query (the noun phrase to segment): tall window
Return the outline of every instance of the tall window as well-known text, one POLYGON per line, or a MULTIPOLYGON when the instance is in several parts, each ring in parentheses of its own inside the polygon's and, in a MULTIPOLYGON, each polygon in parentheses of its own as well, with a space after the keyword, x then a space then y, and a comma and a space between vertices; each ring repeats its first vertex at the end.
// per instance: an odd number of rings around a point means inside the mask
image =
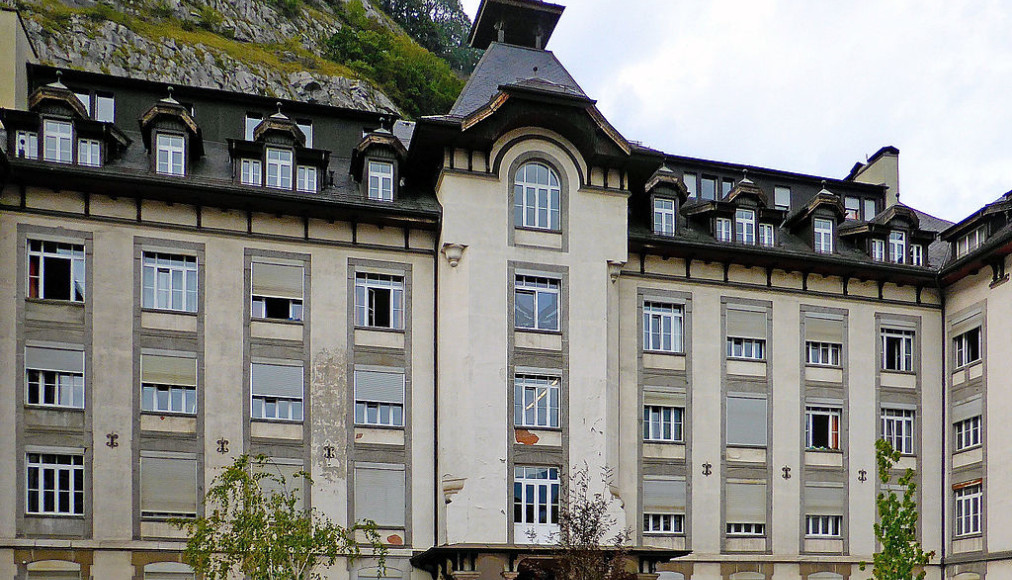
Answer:
POLYGON ((686 187, 689 197, 697 197, 697 175, 693 173, 683 173, 683 182, 686 187))
POLYGON ((559 427, 560 389, 560 378, 551 376, 517 375, 514 380, 514 425, 525 427, 547 427, 554 428, 559 427))
POLYGON ((559 178, 555 171, 543 163, 537 162, 527 162, 519 168, 514 178, 514 218, 516 227, 522 227, 551 230, 560 230, 560 208, 561 186, 559 178))
POLYGON ((659 476, 644 476, 642 484, 643 534, 658 534, 671 535, 684 534, 685 495, 685 479, 659 476))
POLYGON ((43 124, 44 148, 44 160, 62 163, 72 163, 72 124, 68 121, 59 121, 46 119, 43 124))
POLYGON ((95 109, 93 117, 98 121, 103 122, 114 122, 115 118, 115 99, 113 95, 109 94, 96 94, 95 99, 95 109))
POLYGON ((404 425, 404 408, 405 376, 403 372, 392 372, 356 370, 354 374, 355 384, 355 424, 362 425, 400 427, 404 425))
POLYGON ((731 179, 723 179, 721 183, 721 198, 727 197, 727 195, 732 191, 735 182, 731 179))
POLYGON ((654 223, 654 234, 669 236, 674 235, 676 215, 675 210, 676 205, 674 199, 660 198, 654 198, 654 205, 653 219, 654 223))
POLYGON ((700 198, 704 200, 715 200, 716 198, 717 179, 715 177, 707 176, 703 176, 701 180, 700 198))
POLYGON ((864 220, 867 221, 873 219, 877 214, 877 202, 873 199, 864 199, 863 204, 864 216, 864 220))
POLYGON ((369 161, 368 166, 368 191, 367 198, 379 201, 393 201, 393 179, 394 173, 393 164, 389 162, 377 161, 369 161))
POLYGON ((775 245, 774 232, 774 228, 772 224, 760 223, 759 226, 759 245, 766 247, 771 247, 775 245))
POLYGON ((141 357, 141 379, 142 411, 155 413, 192 415, 196 413, 197 385, 197 359, 192 356, 177 356, 143 353, 141 357))
POLYGON ((883 408, 881 412, 882 430, 882 438, 889 443, 902 454, 909 455, 914 453, 914 421, 915 415, 913 410, 883 408))
POLYGON ((756 398, 742 394, 740 395, 728 395, 726 401, 726 445, 763 447, 767 446, 767 398, 756 398))
POLYGON ((28 453, 26 462, 27 472, 27 503, 26 510, 27 514, 52 515, 84 515, 84 494, 85 490, 83 456, 78 454, 28 453))
POLYGON ((914 331, 908 330, 882 329, 881 333, 882 349, 882 366, 884 370, 912 372, 914 331))
POLYGON ((198 500, 197 495, 197 462, 194 454, 180 454, 161 452, 148 452, 142 451, 140 459, 140 492, 141 518, 147 520, 164 520, 172 518, 196 518, 198 500))
POLYGON ((876 261, 885 261, 885 244, 884 240, 878 239, 871 239, 871 251, 872 259, 876 261))
POLYGON ((732 231, 731 220, 727 218, 715 218, 715 237, 717 241, 726 242, 730 242, 732 239, 732 231))
POLYGON ((557 331, 559 327, 559 281, 555 279, 533 276, 517 275, 515 281, 515 328, 557 331))
POLYGON ((266 162, 267 166, 266 175, 266 186, 281 189, 292 189, 292 178, 293 152, 289 149, 281 149, 268 147, 266 151, 266 162))
POLYGON ((241 175, 240 179, 242 184, 259 186, 262 185, 262 162, 258 159, 241 159, 241 175))
POLYGON ((403 277, 399 276, 363 273, 357 273, 356 278, 356 295, 355 299, 356 317, 356 326, 367 327, 397 329, 403 329, 404 299, 403 277))
POLYGON ((380 528, 404 528, 406 519, 406 476, 404 464, 366 463, 356 463, 354 471, 354 518, 358 520, 367 519, 374 521, 380 528))
POLYGON ((251 287, 252 305, 251 317, 278 320, 300 321, 303 317, 303 286, 304 270, 302 265, 282 264, 254 261, 252 265, 251 287))
POLYGON ((737 242, 751 245, 755 244, 755 212, 751 210, 737 209, 735 216, 735 234, 737 242))
POLYGON ((766 321, 767 315, 765 311, 751 310, 744 310, 728 308, 726 315, 726 357, 731 358, 738 358, 758 360, 765 360, 765 349, 767 329, 766 321))
POLYGON ((955 423, 956 441, 956 450, 958 451, 977 446, 981 444, 981 416, 977 415, 955 423))
POLYGON ((777 209, 789 210, 791 206, 791 190, 789 187, 779 186, 775 186, 774 191, 774 204, 777 209))
POLYGON ((861 200, 855 197, 845 197, 844 201, 845 213, 845 219, 850 220, 860 220, 861 200))
POLYGON ((683 438, 683 418, 684 408, 676 407, 652 405, 645 405, 644 410, 644 441, 681 442, 683 438))
POLYGON ((303 421, 303 367, 298 364, 271 364, 254 362, 251 366, 251 418, 256 419, 296 421, 303 421))
POLYGON ((191 256, 144 252, 143 257, 142 290, 142 307, 147 308, 191 312, 197 312, 197 262, 195 257, 191 256))
POLYGON ((979 361, 981 357, 980 341, 981 333, 980 327, 976 327, 953 338, 956 368, 979 361))
POLYGON ((317 168, 312 166, 298 166, 297 171, 297 190, 304 192, 317 192, 317 168))
POLYGON ((669 352, 683 352, 683 315, 681 306, 654 302, 645 302, 643 306, 643 350, 669 352))
POLYGON ((814 243, 814 248, 817 253, 833 253, 834 249, 833 228, 833 221, 828 219, 820 218, 813 219, 814 243))
POLYGON ((905 232, 893 230, 889 236, 889 260, 894 263, 901 264, 906 263, 906 236, 905 232))
POLYGON ((101 146, 100 141, 93 139, 78 139, 78 163, 83 166, 87 166, 98 167, 102 165, 101 150, 101 146))
POLYGON ((85 258, 84 245, 78 244, 33 240, 28 240, 28 281, 27 297, 36 299, 59 300, 82 302, 85 298, 85 258))
POLYGON ((156 141, 156 170, 159 174, 181 176, 185 174, 184 155, 184 138, 178 135, 162 134, 157 134, 156 141))
POLYGON ((840 450, 840 424, 841 412, 839 408, 819 407, 806 407, 806 447, 810 449, 817 449, 840 450))
POLYGON ((33 131, 28 131, 18 130, 15 135, 15 145, 16 157, 34 160, 38 158, 38 133, 33 131))
POLYGON ((558 468, 550 467, 516 466, 514 470, 513 503, 514 540, 519 543, 529 542, 536 543, 543 543, 551 540, 551 535, 558 532, 560 485, 558 468))
POLYGON ((960 488, 955 491, 955 510, 956 528, 955 533, 956 537, 982 533, 981 515, 982 501, 982 485, 978 483, 960 488))
POLYGON ((304 147, 309 148, 313 148, 314 139, 312 120, 297 120, 297 125, 299 129, 305 137, 304 147))
POLYGON ((826 366, 840 366, 841 362, 841 357, 842 345, 837 343, 819 342, 808 341, 806 344, 806 363, 811 365, 826 366))
POLYGON ((262 115, 255 113, 247 113, 245 117, 244 126, 244 139, 247 141, 253 141, 255 129, 263 121, 262 115))
POLYGON ((730 537, 764 536, 766 530, 767 500, 767 485, 758 483, 726 483, 725 488, 726 535, 730 537))
POLYGON ((915 266, 924 266, 924 253, 923 246, 919 244, 912 244, 910 248, 911 250, 911 264, 915 266))
POLYGON ((84 353, 82 349, 69 349, 48 347, 28 346, 25 350, 25 362, 27 391, 26 404, 31 405, 77 409, 84 409, 85 403, 84 353))

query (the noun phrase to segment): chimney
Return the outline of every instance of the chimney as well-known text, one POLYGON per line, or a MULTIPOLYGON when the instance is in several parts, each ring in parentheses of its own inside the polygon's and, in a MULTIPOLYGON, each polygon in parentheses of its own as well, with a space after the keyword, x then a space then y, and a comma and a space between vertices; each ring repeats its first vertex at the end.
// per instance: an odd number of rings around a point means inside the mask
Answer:
POLYGON ((900 196, 899 181, 899 150, 892 146, 887 146, 880 149, 864 164, 857 164, 850 174, 849 179, 856 182, 886 186, 886 194, 885 207, 890 207, 899 203, 900 196))
POLYGON ((26 63, 37 61, 37 55, 32 45, 19 12, 13 7, 0 4, 0 79, 5 79, 0 84, 0 107, 27 110, 28 87, 27 70, 26 63))

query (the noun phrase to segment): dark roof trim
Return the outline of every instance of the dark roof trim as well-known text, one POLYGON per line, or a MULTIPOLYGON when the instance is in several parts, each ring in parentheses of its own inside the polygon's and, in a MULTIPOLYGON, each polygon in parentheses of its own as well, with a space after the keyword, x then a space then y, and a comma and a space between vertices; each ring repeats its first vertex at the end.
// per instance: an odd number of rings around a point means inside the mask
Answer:
MULTIPOLYGON (((804 182, 817 186, 824 182, 829 187, 835 187, 853 191, 862 191, 867 193, 882 194, 885 190, 885 186, 876 184, 869 184, 808 174, 777 170, 759 166, 719 161, 669 154, 664 154, 665 160, 675 164, 708 166, 732 173, 741 174, 743 169, 747 169, 751 179, 755 174, 765 179, 775 180, 778 178, 804 182)), ((640 146, 644 151, 642 152, 648 154, 658 151, 640 146)))
MULTIPOLYGON (((526 38, 521 38, 521 34, 509 29, 514 26, 526 24, 532 29, 538 29, 542 36, 539 48, 543 48, 548 42, 565 7, 536 0, 482 0, 468 36, 468 45, 474 48, 485 49, 493 42, 497 41, 498 30, 494 27, 505 18, 509 18, 510 25, 505 32, 505 41, 532 40, 536 33, 535 30, 522 31, 526 38)), ((526 43, 519 46, 528 46, 526 43)))
POLYGON ((1012 227, 1007 227, 986 240, 982 246, 967 255, 952 261, 941 269, 939 277, 942 284, 950 284, 980 269, 989 265, 990 259, 997 257, 1003 259, 1012 253, 1012 227))

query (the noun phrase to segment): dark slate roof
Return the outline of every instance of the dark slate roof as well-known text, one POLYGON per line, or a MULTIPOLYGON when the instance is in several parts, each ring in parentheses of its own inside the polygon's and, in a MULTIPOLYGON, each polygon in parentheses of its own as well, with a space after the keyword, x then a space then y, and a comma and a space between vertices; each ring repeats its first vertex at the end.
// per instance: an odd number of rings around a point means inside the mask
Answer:
POLYGON ((465 117, 489 102, 499 91, 500 85, 517 84, 523 85, 531 84, 533 78, 540 89, 553 88, 565 94, 586 97, 585 93, 552 52, 493 42, 485 52, 449 113, 451 117, 465 117))
MULTIPOLYGON (((935 241, 929 245, 927 255, 929 265, 934 269, 938 269, 946 262, 950 249, 950 244, 942 241, 940 237, 936 237, 935 241)), ((920 229, 928 231, 937 232, 943 231, 952 225, 952 222, 936 217, 914 208, 910 208, 917 214, 920 229)))
POLYGON ((397 120, 394 124, 392 133, 402 142, 406 150, 410 148, 410 143, 414 133, 415 127, 415 123, 410 121, 397 120))

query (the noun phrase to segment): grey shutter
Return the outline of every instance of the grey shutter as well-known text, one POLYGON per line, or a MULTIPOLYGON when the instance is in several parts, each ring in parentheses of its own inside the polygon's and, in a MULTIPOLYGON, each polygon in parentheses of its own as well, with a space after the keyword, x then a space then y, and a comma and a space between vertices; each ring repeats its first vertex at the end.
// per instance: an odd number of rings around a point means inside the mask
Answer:
POLYGON ((842 515, 844 512, 845 495, 843 487, 837 487, 815 486, 810 485, 805 487, 805 513, 808 515, 842 515))
POLYGON ((191 357, 141 354, 141 369, 142 383, 147 383, 171 385, 196 386, 197 382, 196 359, 191 357))
POLYGON ((306 480, 301 477, 295 477, 295 473, 306 470, 303 464, 289 463, 276 460, 270 460, 261 468, 274 477, 283 478, 285 482, 285 487, 273 479, 269 478, 260 479, 260 486, 265 495, 287 492, 296 492, 298 500, 295 506, 299 509, 303 509, 305 497, 306 480))
POLYGON ((754 483, 727 483, 726 488, 726 523, 766 523, 766 507, 767 501, 766 484, 754 483))
POLYGON ((145 572, 144 576, 144 580, 192 580, 195 578, 194 573, 180 572, 145 572))
POLYGON ((303 299, 303 267, 299 266, 257 262, 252 263, 252 295, 301 300, 303 299))
POLYGON ((751 398, 728 396, 727 401, 726 432, 728 445, 748 445, 765 446, 767 442, 767 415, 765 398, 751 398))
POLYGON ((685 513, 686 488, 684 479, 677 479, 671 478, 661 479, 645 478, 643 482, 643 513, 685 513))
POLYGON ((380 527, 403 527, 405 522, 405 472, 402 466, 396 467, 357 467, 355 471, 355 520, 371 519, 380 527))
POLYGON ((252 363, 251 378, 251 390, 253 395, 276 397, 303 398, 303 366, 257 363, 252 363))
POLYGON ((952 422, 956 423, 973 417, 982 415, 983 409, 982 398, 976 397, 970 400, 963 401, 953 405, 952 410, 952 422))
POLYGON ((78 349, 29 346, 25 348, 25 369, 33 369, 80 373, 84 373, 84 356, 83 347, 78 349))
POLYGON ((805 319, 805 340, 812 342, 835 343, 843 344, 843 322, 842 317, 833 317, 808 314, 805 319))
POLYGON ((766 320, 767 316, 765 311, 740 310, 736 309, 728 308, 726 312, 726 333, 728 337, 762 339, 766 339, 766 320))
POLYGON ((142 456, 140 460, 141 470, 141 512, 150 512, 180 514, 195 514, 197 503, 197 461, 192 458, 182 458, 147 456, 142 456))
POLYGON ((355 374, 355 400, 385 403, 403 404, 404 398, 404 374, 399 372, 363 371, 357 370, 355 374))
POLYGON ((79 571, 29 571, 27 576, 28 580, 80 580, 81 576, 79 571))
POLYGON ((644 405, 650 405, 670 407, 676 407, 685 408, 686 404, 686 394, 683 392, 677 392, 657 390, 653 390, 649 387, 644 387, 644 405))

